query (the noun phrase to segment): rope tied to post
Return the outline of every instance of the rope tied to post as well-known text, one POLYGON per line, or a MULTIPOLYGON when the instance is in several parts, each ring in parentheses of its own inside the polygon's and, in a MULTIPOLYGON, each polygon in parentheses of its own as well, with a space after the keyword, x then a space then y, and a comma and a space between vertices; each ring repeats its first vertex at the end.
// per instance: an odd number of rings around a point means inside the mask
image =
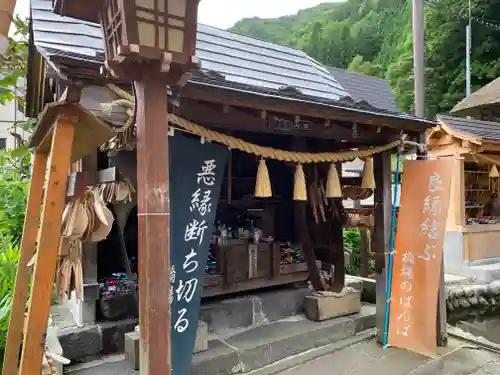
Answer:
MULTIPOLYGON (((324 152, 320 153, 298 152, 277 149, 253 144, 238 138, 209 129, 174 114, 168 114, 168 122, 179 127, 190 133, 197 135, 210 141, 226 145, 229 149, 234 149, 249 153, 264 159, 270 159, 298 164, 327 163, 352 161, 357 158, 365 160, 378 153, 384 152, 399 147, 404 147, 404 145, 426 146, 407 140, 407 134, 402 134, 399 140, 396 140, 387 144, 370 148, 335 152, 324 152)), ((110 103, 101 104, 101 111, 109 114, 114 105, 125 107, 130 119, 134 106, 134 100, 133 96, 117 86, 109 83, 106 87, 116 95, 118 99, 110 103)), ((128 120, 124 128, 128 129, 132 124, 128 120)))

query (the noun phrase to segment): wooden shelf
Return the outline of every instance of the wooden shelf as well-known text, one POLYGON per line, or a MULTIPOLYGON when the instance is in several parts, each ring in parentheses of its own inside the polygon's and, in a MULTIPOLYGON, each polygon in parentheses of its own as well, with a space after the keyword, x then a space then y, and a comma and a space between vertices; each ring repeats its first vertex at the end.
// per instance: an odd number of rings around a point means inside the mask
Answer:
POLYGON ((475 174, 489 174, 489 172, 487 171, 480 171, 468 170, 463 171, 466 173, 475 174))
POLYGON ((467 206, 466 204, 465 208, 467 209, 471 208, 469 209, 476 208, 484 208, 485 205, 473 205, 467 206))
POLYGON ((490 191, 489 189, 465 189, 466 192, 481 192, 490 191))
POLYGON ((493 232, 500 231, 500 224, 496 223, 498 224, 475 224, 463 225, 461 231, 465 233, 476 233, 489 232, 493 232))

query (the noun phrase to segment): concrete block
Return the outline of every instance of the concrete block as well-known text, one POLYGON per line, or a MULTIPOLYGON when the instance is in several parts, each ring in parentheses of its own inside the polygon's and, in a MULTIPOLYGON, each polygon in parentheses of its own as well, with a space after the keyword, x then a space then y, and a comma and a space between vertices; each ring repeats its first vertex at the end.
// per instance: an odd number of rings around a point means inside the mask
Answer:
POLYGON ((196 339, 194 347, 194 353, 196 353, 208 350, 208 326, 205 322, 201 321, 199 321, 196 335, 196 339))
POLYGON ((465 276, 474 278, 478 283, 483 283, 488 284, 500 279, 500 263, 494 263, 492 264, 488 264, 475 266, 471 266, 466 268, 466 274, 465 276))
POLYGON ((346 276, 345 279, 345 287, 348 287, 356 290, 357 291, 361 291, 363 288, 363 284, 364 282, 358 279, 348 276, 346 276))
POLYGON ((123 353, 124 349, 125 341, 125 334, 134 330, 136 325, 138 324, 138 319, 131 319, 115 322, 110 322, 100 323, 99 326, 101 332, 102 354, 108 354, 123 353))
MULTIPOLYGON (((135 370, 139 370, 139 356, 140 334, 139 332, 133 331, 125 334, 124 345, 125 356, 125 360, 131 368, 135 370)), ((194 347, 193 353, 199 353, 208 350, 209 347, 208 342, 208 326, 204 321, 199 321, 197 330, 196 339, 194 347)))
POLYGON ((63 350, 64 357, 71 360, 79 360, 100 354, 102 349, 101 344, 101 337, 99 327, 95 326, 86 326, 82 328, 71 328, 60 331, 58 337, 63 350))
POLYGON ((312 320, 317 321, 321 321, 334 318, 352 314, 360 312, 361 308, 361 293, 357 291, 355 292, 349 292, 341 297, 318 295, 306 296, 304 300, 304 310, 307 317, 312 320))
POLYGON ((249 372, 258 369, 285 358, 336 342, 355 335, 358 315, 347 318, 343 317, 322 322, 313 322, 300 315, 292 319, 269 323, 237 334, 226 339, 210 340, 209 345, 209 350, 195 355, 192 364, 191 375, 223 375, 249 372))
POLYGON ((248 327, 253 324, 253 309, 254 303, 250 297, 244 297, 242 298, 228 299, 223 301, 205 304, 201 304, 199 319, 207 323, 209 332, 211 333, 229 329, 248 327))
POLYGON ((125 360, 130 367, 135 370, 139 370, 139 360, 140 356, 139 352, 140 340, 140 333, 133 331, 135 332, 129 332, 125 334, 125 340, 124 344, 125 348, 125 360))
POLYGON ((261 293, 254 297, 254 312, 255 316, 254 323, 259 323, 276 321, 298 315, 303 312, 303 301, 306 296, 311 295, 312 291, 308 288, 300 288, 298 289, 292 289, 273 291, 261 293), (257 317, 260 313, 260 321, 257 321, 257 317))

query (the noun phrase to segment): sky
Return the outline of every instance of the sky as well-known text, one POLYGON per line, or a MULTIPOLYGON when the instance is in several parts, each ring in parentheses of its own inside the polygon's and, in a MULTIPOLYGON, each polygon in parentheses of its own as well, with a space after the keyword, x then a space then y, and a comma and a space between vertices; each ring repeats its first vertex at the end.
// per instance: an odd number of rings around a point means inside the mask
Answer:
MULTIPOLYGON (((201 0, 199 7, 199 22, 220 28, 228 28, 238 21, 243 18, 251 17, 272 18, 296 13, 301 9, 308 8, 326 2, 331 2, 327 0, 225 0, 201 0)), ((17 4, 15 13, 27 18, 29 15, 29 0, 17 0, 17 4)))

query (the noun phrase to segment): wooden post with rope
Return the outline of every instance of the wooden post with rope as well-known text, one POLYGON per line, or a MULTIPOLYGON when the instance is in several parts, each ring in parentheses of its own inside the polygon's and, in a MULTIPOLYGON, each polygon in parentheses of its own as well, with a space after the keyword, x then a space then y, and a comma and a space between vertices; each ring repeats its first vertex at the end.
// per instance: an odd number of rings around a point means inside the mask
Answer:
POLYGON ((18 269, 16 275, 15 287, 13 298, 8 332, 2 371, 2 375, 12 375, 17 368, 23 330, 25 309, 29 288, 29 269, 28 264, 33 256, 36 242, 40 217, 40 203, 42 199, 45 176, 48 154, 35 151, 30 187, 28 193, 23 233, 20 248, 20 253, 18 269))
POLYGON ((20 374, 25 375, 39 374, 43 368, 46 373, 48 360, 45 351, 45 339, 51 303, 51 299, 56 270, 61 237, 61 221, 66 198, 68 175, 71 163, 87 155, 116 134, 112 129, 78 104, 74 102, 66 100, 46 105, 29 145, 35 149, 31 183, 29 192, 16 281, 12 310, 10 318, 2 375, 20 374), (24 315, 29 286, 30 259, 34 259, 34 270, 31 295, 26 319, 24 315), (19 373, 17 368, 22 338, 24 338, 19 373), (44 196, 41 214, 42 194, 44 196), (36 247, 36 253, 41 256, 34 256, 36 247))

